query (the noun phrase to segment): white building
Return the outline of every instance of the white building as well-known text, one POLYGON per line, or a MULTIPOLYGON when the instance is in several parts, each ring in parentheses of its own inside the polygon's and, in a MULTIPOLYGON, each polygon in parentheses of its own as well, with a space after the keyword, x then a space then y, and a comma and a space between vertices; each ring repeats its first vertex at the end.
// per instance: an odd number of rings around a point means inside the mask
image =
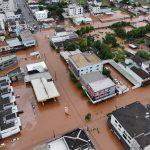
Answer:
POLYGON ((24 46, 28 47, 35 46, 36 42, 36 41, 32 34, 30 30, 23 30, 22 32, 21 30, 20 36, 22 40, 22 42, 24 45, 24 46))
POLYGON ((16 12, 17 10, 17 5, 16 0, 0 0, 0 10, 6 12, 16 12))
POLYGON ((108 121, 109 126, 111 129, 119 139, 124 146, 126 150, 145 150, 150 148, 150 114, 150 105, 147 105, 147 107, 143 105, 139 102, 134 102, 136 103, 133 103, 124 107, 118 109, 109 114, 108 121))
POLYGON ((63 15, 65 18, 71 18, 78 17, 83 15, 83 7, 75 4, 70 4, 68 7, 68 8, 63 9, 65 10, 65 14, 64 12, 63 15))
POLYGON ((13 90, 12 86, 10 86, 11 81, 10 80, 8 76, 2 76, 4 77, 0 77, 0 94, 1 92, 0 99, 0 131, 0 139, 2 139, 18 133, 20 132, 21 128, 21 123, 20 119, 18 115, 18 110, 17 106, 15 102, 15 96, 13 96, 13 90))
POLYGON ((74 20, 73 21, 75 25, 80 25, 82 23, 86 24, 90 24, 92 21, 92 19, 87 17, 76 17, 72 19, 74 20))
POLYGON ((59 0, 51 0, 51 3, 59 3, 61 1, 59 0))
POLYGON ((0 14, 0 33, 4 33, 5 31, 5 23, 6 19, 5 14, 0 14))
POLYGON ((100 2, 95 1, 93 2, 89 2, 89 9, 91 13, 92 14, 96 15, 94 14, 100 14, 105 13, 106 14, 111 13, 111 8, 106 7, 102 6, 102 3, 100 2))
POLYGON ((53 81, 52 82, 52 78, 45 63, 46 62, 37 62, 39 63, 29 64, 27 66, 28 74, 25 78, 26 83, 27 82, 31 82, 34 92, 38 102, 43 102, 47 100, 54 99, 60 96, 60 95, 53 81))
POLYGON ((81 75, 80 78, 80 83, 81 83, 84 90, 85 90, 87 95, 92 103, 95 104, 99 102, 103 101, 112 97, 116 95, 116 86, 114 82, 109 78, 108 78, 100 73, 101 72, 97 71, 95 72, 91 72, 87 74, 81 75))
POLYGON ((37 21, 41 21, 48 18, 48 11, 47 10, 43 10, 41 11, 37 11, 35 12, 35 16, 37 20, 37 21))
POLYGON ((19 19, 21 16, 21 14, 17 14, 14 12, 5 12, 6 18, 7 20, 11 19, 12 20, 19 19))
POLYGON ((72 41, 76 41, 74 40, 78 39, 78 35, 73 31, 71 30, 65 31, 67 30, 62 30, 64 31, 55 32, 55 36, 54 36, 48 40, 50 40, 51 47, 52 46, 56 49, 63 49, 65 45, 67 40, 72 41))
POLYGON ((101 73, 103 69, 103 65, 102 65, 100 60, 95 54, 87 53, 78 53, 80 54, 73 55, 69 57, 69 67, 70 69, 77 79, 79 79, 80 76, 88 73, 93 72, 100 71, 101 73))

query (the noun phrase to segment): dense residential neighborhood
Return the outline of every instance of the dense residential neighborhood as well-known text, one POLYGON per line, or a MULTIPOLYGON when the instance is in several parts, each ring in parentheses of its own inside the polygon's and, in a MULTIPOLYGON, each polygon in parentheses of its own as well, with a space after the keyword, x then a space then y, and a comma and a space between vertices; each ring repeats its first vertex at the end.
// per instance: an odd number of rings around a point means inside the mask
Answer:
POLYGON ((150 150, 150 0, 70 0, 0 0, 0 115, 0 149, 5 150, 125 150, 150 150))

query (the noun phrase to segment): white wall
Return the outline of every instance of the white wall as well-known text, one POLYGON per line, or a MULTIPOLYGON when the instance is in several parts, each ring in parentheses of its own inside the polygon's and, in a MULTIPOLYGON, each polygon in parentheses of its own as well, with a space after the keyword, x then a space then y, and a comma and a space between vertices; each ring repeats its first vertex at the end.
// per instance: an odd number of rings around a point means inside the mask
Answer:
POLYGON ((111 116, 111 123, 115 129, 116 129, 119 134, 129 146, 130 148, 131 146, 131 150, 135 148, 137 148, 137 150, 141 147, 140 146, 135 139, 130 136, 129 134, 123 127, 116 118, 112 115, 111 116), (127 138, 124 138, 123 134, 125 134, 127 138))
POLYGON ((70 5, 67 10, 68 10, 68 14, 69 16, 73 16, 82 15, 83 13, 83 7, 82 6, 74 5, 70 5))
POLYGON ((92 72, 98 71, 102 72, 103 66, 102 67, 101 63, 97 63, 99 64, 90 65, 85 67, 80 68, 79 71, 79 76, 92 72))
POLYGON ((48 11, 44 10, 43 11, 39 11, 35 12, 35 16, 38 21, 45 19, 49 18, 48 17, 48 11))

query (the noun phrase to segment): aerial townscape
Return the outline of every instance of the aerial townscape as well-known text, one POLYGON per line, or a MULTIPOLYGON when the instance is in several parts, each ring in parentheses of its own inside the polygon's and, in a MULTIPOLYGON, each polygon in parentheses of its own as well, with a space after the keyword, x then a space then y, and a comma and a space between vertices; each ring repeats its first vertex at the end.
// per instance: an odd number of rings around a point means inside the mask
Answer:
POLYGON ((0 0, 0 150, 150 150, 150 0, 0 0))

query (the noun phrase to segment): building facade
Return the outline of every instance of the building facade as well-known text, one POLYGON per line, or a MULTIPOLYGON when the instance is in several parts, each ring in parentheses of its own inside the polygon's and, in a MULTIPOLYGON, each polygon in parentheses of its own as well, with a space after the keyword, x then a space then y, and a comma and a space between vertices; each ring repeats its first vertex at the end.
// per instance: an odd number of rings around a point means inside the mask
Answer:
POLYGON ((145 150, 150 148, 150 127, 149 129, 150 122, 149 118, 150 118, 149 114, 150 112, 150 106, 145 106, 138 102, 134 102, 136 103, 133 103, 124 107, 118 109, 109 114, 108 115, 108 124, 109 126, 122 143, 124 146, 126 150, 145 150))
POLYGON ((18 63, 17 56, 15 55, 10 55, 6 56, 0 57, 0 70, 4 70, 4 69, 14 65, 18 63))
POLYGON ((3 139, 7 137, 11 136, 20 132, 21 128, 21 123, 20 119, 18 115, 18 109, 15 101, 15 96, 13 94, 13 90, 12 86, 10 86, 11 81, 10 80, 8 76, 4 76, 0 77, 0 109, 0 139, 3 139))
POLYGON ((83 75, 80 76, 80 81, 84 90, 86 91, 87 95, 93 104, 97 103, 112 97, 116 95, 116 86, 114 82, 109 78, 108 78, 103 75, 98 71, 97 72, 93 72, 83 75))
POLYGON ((32 34, 30 30, 24 30, 20 32, 20 36, 22 40, 23 45, 26 47, 31 47, 36 45, 36 41, 32 34))
POLYGON ((48 18, 48 11, 46 10, 41 10, 43 11, 39 11, 35 12, 35 16, 37 21, 41 21, 48 18))
POLYGON ((63 13, 63 16, 66 18, 71 18, 78 17, 83 15, 83 7, 79 5, 73 4, 71 4, 68 6, 69 7, 64 9, 65 13, 63 13))
POLYGON ((70 55, 69 62, 69 67, 70 69, 77 79, 79 79, 80 76, 88 73, 93 72, 99 71, 102 72, 103 66, 101 63, 100 59, 94 54, 88 53, 80 53, 82 54, 78 54, 71 56, 70 55))

